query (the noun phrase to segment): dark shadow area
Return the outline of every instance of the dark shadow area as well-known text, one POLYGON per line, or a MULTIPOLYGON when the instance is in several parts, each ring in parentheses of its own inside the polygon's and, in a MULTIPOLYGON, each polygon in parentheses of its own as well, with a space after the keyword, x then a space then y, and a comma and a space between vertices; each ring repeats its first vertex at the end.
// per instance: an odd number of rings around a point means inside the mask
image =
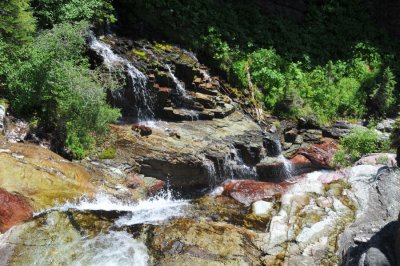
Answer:
POLYGON ((371 237, 370 241, 363 243, 359 243, 355 242, 357 245, 349 248, 346 253, 342 257, 344 258, 341 265, 351 266, 366 265, 388 265, 386 264, 376 264, 379 259, 381 263, 386 259, 392 265, 397 265, 396 262, 395 246, 396 238, 396 231, 398 230, 400 223, 397 221, 393 221, 384 226, 381 230, 371 237), (361 260, 365 260, 363 264, 359 264, 361 260), (364 253, 367 253, 366 258, 364 258, 364 253), (374 262, 373 264, 372 259, 374 262))
POLYGON ((387 0, 383 5, 375 1, 346 0, 334 1, 311 0, 307 1, 280 1, 260 0, 240 1, 228 0, 179 1, 173 0, 114 0, 118 16, 118 28, 120 32, 135 38, 150 38, 175 42, 197 51, 206 53, 203 38, 209 34, 211 28, 224 41, 232 46, 236 46, 243 51, 249 51, 262 47, 273 47, 288 60, 294 61, 308 56, 312 65, 325 64, 330 60, 344 60, 352 56, 353 48, 357 43, 369 43, 383 51, 394 52, 397 45, 386 29, 381 25, 396 25, 396 16, 386 16, 393 13, 391 1, 387 0))

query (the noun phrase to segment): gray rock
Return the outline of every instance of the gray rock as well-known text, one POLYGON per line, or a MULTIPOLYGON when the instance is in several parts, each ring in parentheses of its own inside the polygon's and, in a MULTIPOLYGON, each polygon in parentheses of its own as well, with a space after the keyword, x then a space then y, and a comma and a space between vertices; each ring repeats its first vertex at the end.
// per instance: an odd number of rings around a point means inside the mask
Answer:
POLYGON ((395 121, 394 119, 385 119, 377 124, 377 129, 380 131, 390 133, 394 127, 395 121))
POLYGON ((375 183, 371 184, 367 177, 364 179, 350 180, 358 205, 355 223, 348 227, 340 237, 338 242, 339 246, 339 253, 341 257, 341 265, 357 266, 362 265, 395 265, 395 254, 394 250, 395 234, 399 223, 397 220, 400 209, 400 171, 396 170, 384 174, 375 183))
POLYGON ((370 247, 366 253, 364 264, 366 266, 391 266, 391 264, 385 254, 383 253, 378 249, 374 247, 370 247))
POLYGON ((336 139, 340 139, 340 138, 345 136, 350 133, 350 129, 341 128, 333 127, 324 127, 322 130, 323 137, 327 137, 336 139))

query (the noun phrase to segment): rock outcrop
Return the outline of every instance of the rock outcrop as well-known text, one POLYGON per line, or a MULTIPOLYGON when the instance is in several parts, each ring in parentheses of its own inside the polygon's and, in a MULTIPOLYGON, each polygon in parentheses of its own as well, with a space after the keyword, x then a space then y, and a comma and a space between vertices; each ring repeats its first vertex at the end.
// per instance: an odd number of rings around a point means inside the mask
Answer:
POLYGON ((132 131, 130 125, 113 125, 112 129, 117 135, 116 147, 118 151, 116 161, 126 158, 132 158, 140 164, 140 174, 153 177, 167 181, 175 188, 183 189, 202 188, 217 185, 228 178, 249 178, 256 176, 251 166, 258 162, 263 155, 262 132, 261 128, 249 118, 238 112, 222 119, 179 122, 157 122, 147 125, 152 127, 152 134, 144 138, 139 133, 132 131))
MULTIPOLYGON (((373 183, 366 178, 358 178, 354 177, 350 179, 357 202, 357 209, 355 222, 346 229, 339 240, 339 250, 341 257, 341 265, 396 265, 396 252, 395 248, 396 236, 396 232, 399 226, 397 218, 400 211, 400 192, 398 188, 400 187, 400 174, 397 170, 393 172, 388 172, 380 175, 380 179, 373 183)), ((370 169, 377 171, 381 166, 371 166, 370 169)))
POLYGON ((11 194, 5 190, 0 188, 0 233, 3 233, 13 226, 17 224, 25 221, 31 218, 33 212, 32 208, 26 200, 20 196, 11 194))
POLYGON ((68 161, 48 150, 32 144, 11 144, 3 142, 0 145, 0 187, 11 193, 17 193, 24 196, 35 211, 52 207, 57 203, 61 203, 70 200, 78 198, 84 195, 93 196, 95 192, 95 188, 91 183, 91 176, 83 167, 68 161))
POLYGON ((153 231, 152 248, 159 256, 158 263, 161 265, 221 265, 262 265, 260 260, 261 252, 254 243, 257 235, 252 231, 230 225, 225 223, 207 222, 208 223, 199 222, 189 219, 179 219, 165 225, 157 228, 153 231))

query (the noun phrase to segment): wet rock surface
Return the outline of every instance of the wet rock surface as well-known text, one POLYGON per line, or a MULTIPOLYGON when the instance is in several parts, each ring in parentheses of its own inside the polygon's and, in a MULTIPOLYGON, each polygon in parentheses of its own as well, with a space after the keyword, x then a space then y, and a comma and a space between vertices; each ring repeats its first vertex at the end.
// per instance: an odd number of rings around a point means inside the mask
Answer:
POLYGON ((170 182, 172 186, 180 188, 207 187, 220 183, 228 178, 234 178, 246 171, 251 172, 251 167, 261 159, 263 150, 262 139, 262 130, 258 125, 241 113, 236 112, 226 118, 202 121, 172 122, 165 122, 161 121, 147 124, 147 126, 152 128, 152 134, 144 138, 131 130, 129 125, 113 125, 112 130, 118 135, 116 145, 119 154, 116 159, 128 157, 132 158, 140 164, 140 173, 170 182))
POLYGON ((216 223, 212 222, 204 223, 188 219, 174 220, 169 224, 157 228, 153 231, 154 237, 152 241, 152 246, 155 251, 160 254, 159 263, 162 265, 257 265, 262 265, 260 260, 261 252, 254 243, 257 235, 251 231, 224 223, 216 223))
MULTIPOLYGON (((109 101, 122 109, 125 116, 121 122, 111 126, 113 141, 109 145, 116 153, 108 159, 95 155, 80 162, 68 161, 42 147, 21 142, 29 142, 29 127, 26 122, 9 117, 4 138, 0 137, 0 203, 0 254, 0 265, 68 265, 72 264, 91 265, 111 264, 124 265, 388 265, 395 265, 400 244, 398 228, 400 173, 389 168, 397 163, 393 154, 372 154, 361 159, 355 166, 333 171, 330 166, 337 139, 349 133, 352 128, 362 126, 339 121, 328 127, 321 126, 311 116, 297 121, 282 120, 272 117, 258 124, 248 114, 254 115, 254 105, 222 80, 210 75, 206 67, 201 65, 192 53, 171 45, 144 41, 134 41, 110 36, 95 44, 98 54, 91 59, 111 71, 119 68, 127 77, 125 86, 109 93, 109 101), (112 52, 113 63, 98 55, 112 52), (32 213, 47 209, 31 218, 32 213)), ((378 126, 385 138, 392 125, 389 120, 378 126)))
POLYGON ((28 203, 25 199, 19 196, 11 194, 5 190, 0 188, 0 232, 3 233, 13 226, 20 223, 25 221, 31 218, 33 211, 32 207, 28 203))

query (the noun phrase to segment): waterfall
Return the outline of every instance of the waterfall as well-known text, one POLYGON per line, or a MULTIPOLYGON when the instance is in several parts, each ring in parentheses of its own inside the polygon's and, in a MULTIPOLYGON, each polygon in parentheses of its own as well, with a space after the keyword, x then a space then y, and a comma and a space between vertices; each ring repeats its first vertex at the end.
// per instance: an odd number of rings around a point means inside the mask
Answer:
POLYGON ((176 87, 177 92, 180 96, 187 97, 186 90, 183 83, 180 81, 178 79, 174 74, 172 71, 171 67, 168 65, 166 65, 167 70, 168 69, 170 76, 171 76, 176 87))
POLYGON ((207 172, 209 178, 209 182, 210 188, 214 188, 222 183, 227 180, 238 179, 256 179, 257 175, 255 167, 251 166, 245 164, 241 156, 239 151, 232 145, 230 148, 230 154, 221 159, 221 158, 215 159, 215 162, 203 156, 202 161, 203 161, 203 165, 207 172))
POLYGON ((292 178, 293 166, 291 162, 282 154, 282 147, 280 142, 279 139, 274 139, 275 145, 275 146, 277 149, 277 154, 278 152, 277 158, 281 161, 283 165, 282 172, 283 176, 288 180, 292 178))
POLYGON ((229 179, 255 179, 257 175, 255 167, 252 167, 245 164, 239 152, 235 147, 231 146, 230 149, 231 155, 225 158, 224 168, 225 176, 229 179))
MULTIPOLYGON (((103 60, 104 64, 108 69, 110 71, 116 71, 119 69, 123 68, 126 72, 129 78, 129 85, 133 95, 134 99, 133 98, 135 106, 131 106, 136 110, 137 118, 141 121, 152 120, 154 116, 153 106, 154 104, 152 99, 150 90, 148 88, 148 80, 146 76, 140 71, 130 62, 126 59, 114 53, 110 45, 97 39, 92 33, 90 39, 89 45, 91 49, 97 53, 103 60)), ((119 95, 119 97, 123 97, 120 92, 114 93, 114 95, 119 95)))

